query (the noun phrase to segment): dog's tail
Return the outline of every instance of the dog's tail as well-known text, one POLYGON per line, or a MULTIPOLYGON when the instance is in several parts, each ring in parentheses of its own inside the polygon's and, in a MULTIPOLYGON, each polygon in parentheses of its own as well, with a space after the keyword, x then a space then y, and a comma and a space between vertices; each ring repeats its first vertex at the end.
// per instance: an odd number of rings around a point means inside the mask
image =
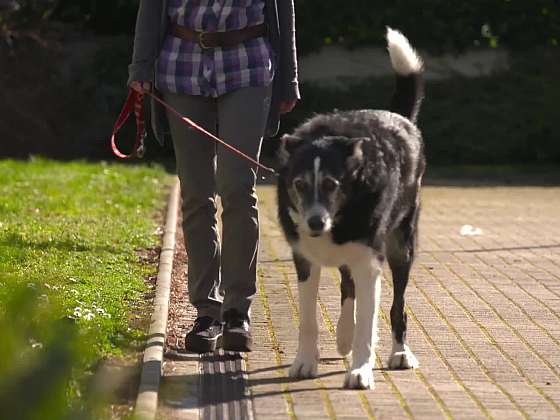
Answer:
POLYGON ((388 27, 386 36, 388 44, 388 49, 392 66, 396 74, 396 89, 392 99, 390 110, 406 117, 416 124, 416 122, 420 107, 424 94, 424 82, 423 77, 424 67, 422 59, 412 47, 406 37, 400 32, 392 29, 388 27))

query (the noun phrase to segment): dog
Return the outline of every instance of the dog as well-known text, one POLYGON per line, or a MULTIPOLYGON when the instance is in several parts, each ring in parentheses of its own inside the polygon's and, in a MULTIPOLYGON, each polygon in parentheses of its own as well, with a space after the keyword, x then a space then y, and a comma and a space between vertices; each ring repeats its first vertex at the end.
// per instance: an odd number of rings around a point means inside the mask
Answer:
POLYGON ((319 358, 316 307, 321 267, 338 267, 341 279, 341 311, 336 333, 338 352, 344 356, 352 353, 352 361, 344 380, 344 387, 367 389, 374 387, 373 371, 383 262, 387 259, 392 273, 394 294, 391 312, 393 346, 387 366, 396 369, 416 368, 419 364, 406 342, 407 317, 404 308, 404 295, 415 252, 420 204, 420 190, 425 164, 422 136, 416 122, 423 96, 423 62, 404 35, 387 27, 387 41, 391 64, 396 76, 396 87, 389 110, 356 110, 316 115, 282 138, 278 154, 280 165, 277 189, 278 218, 287 241, 291 247, 298 280, 300 316, 298 351, 289 371, 290 378, 316 377, 319 358))

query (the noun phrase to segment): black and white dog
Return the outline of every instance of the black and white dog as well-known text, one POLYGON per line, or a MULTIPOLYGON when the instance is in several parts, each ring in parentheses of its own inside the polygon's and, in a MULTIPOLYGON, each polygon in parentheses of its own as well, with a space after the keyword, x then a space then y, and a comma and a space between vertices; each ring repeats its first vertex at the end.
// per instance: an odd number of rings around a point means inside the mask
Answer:
POLYGON ((343 384, 349 388, 373 388, 374 351, 377 340, 377 324, 383 261, 387 257, 392 273, 394 288, 394 296, 391 312, 393 347, 388 363, 390 368, 416 368, 418 362, 406 343, 406 315, 404 311, 404 294, 414 256, 418 218, 421 181, 425 166, 421 133, 415 124, 423 94, 423 62, 401 32, 387 28, 388 48, 392 66, 396 74, 396 87, 390 111, 360 110, 317 115, 283 138, 279 153, 282 167, 278 183, 278 209, 281 226, 291 247, 298 278, 300 317, 298 352, 289 372, 291 377, 316 377, 319 357, 316 306, 321 266, 338 267, 341 277, 341 313, 337 328, 337 349, 343 356, 352 353, 352 362, 343 384))

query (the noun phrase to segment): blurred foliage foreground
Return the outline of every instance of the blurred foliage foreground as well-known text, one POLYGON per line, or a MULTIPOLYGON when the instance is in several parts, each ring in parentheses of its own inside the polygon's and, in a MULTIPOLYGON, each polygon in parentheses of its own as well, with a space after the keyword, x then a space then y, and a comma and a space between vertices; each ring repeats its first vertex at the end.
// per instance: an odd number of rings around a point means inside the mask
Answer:
MULTIPOLYGON (((102 407, 96 407, 93 389, 87 392, 88 400, 80 400, 81 389, 88 376, 85 372, 90 372, 96 355, 93 339, 85 330, 80 330, 70 318, 53 318, 54 310, 48 302, 40 299, 40 295, 34 290, 22 288, 11 294, 9 300, 4 303, 0 312, 0 410, 4 419, 56 419, 91 418, 102 407)), ((96 390, 100 397, 102 390, 96 390)))

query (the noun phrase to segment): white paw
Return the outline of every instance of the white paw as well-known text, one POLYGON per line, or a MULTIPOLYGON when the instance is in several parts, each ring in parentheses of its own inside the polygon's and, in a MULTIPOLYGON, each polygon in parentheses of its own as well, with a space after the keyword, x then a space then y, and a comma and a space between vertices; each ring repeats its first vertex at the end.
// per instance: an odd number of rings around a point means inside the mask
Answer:
POLYGON ((368 363, 356 369, 352 369, 347 372, 344 383, 344 388, 357 389, 373 389, 374 387, 373 366, 369 363, 368 363))
POLYGON ((317 349, 315 352, 298 352, 289 370, 289 376, 292 378, 316 378, 318 369, 319 353, 317 349))
POLYGON ((394 351, 389 358, 388 363, 388 367, 392 369, 406 369, 417 368, 419 367, 419 363, 417 359, 408 346, 405 344, 403 349, 399 351, 394 351))

